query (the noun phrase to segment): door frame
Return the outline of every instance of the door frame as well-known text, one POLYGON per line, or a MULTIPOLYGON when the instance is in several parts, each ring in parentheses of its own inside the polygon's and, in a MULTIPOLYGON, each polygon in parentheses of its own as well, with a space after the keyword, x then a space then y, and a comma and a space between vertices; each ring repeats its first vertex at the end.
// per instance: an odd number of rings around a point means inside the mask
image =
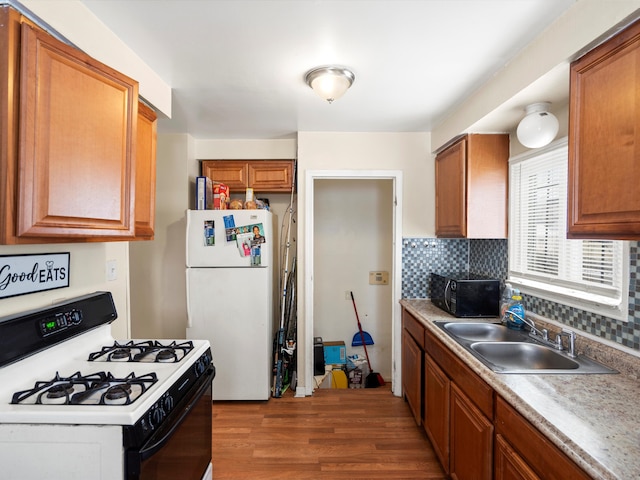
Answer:
POLYGON ((393 196, 390 200, 394 202, 392 223, 393 227, 392 271, 390 276, 392 300, 392 391, 394 395, 401 396, 401 308, 400 303, 402 288, 402 200, 403 194, 402 171, 398 170, 307 170, 305 177, 305 219, 304 287, 303 291, 304 299, 304 337, 305 353, 304 360, 305 370, 304 395, 312 395, 314 387, 313 339, 314 323, 314 286, 313 282, 314 276, 314 222, 315 180, 320 179, 351 180, 393 180, 393 196))

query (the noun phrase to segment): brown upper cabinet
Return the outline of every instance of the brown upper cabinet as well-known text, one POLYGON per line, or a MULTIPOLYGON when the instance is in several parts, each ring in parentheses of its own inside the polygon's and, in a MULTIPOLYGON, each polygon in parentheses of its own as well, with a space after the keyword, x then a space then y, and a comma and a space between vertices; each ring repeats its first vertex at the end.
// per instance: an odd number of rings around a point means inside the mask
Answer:
POLYGON ((436 190, 436 236, 447 238, 507 238, 507 198, 509 139, 508 134, 468 134, 454 140, 449 146, 437 153, 435 164, 436 190))
POLYGON ((157 115, 153 109, 141 102, 138 102, 137 144, 136 153, 136 182, 135 223, 135 236, 138 240, 154 238, 155 215, 156 173, 157 119, 157 115))
POLYGON ((256 193, 279 193, 290 192, 293 185, 294 165, 294 160, 202 160, 201 165, 201 173, 214 181, 226 184, 229 188, 232 194, 244 192, 245 188, 253 188, 256 193))
POLYGON ((569 165, 568 204, 568 238, 640 239, 640 116, 640 19, 633 24, 571 64, 570 77, 569 141, 568 145, 569 165))
POLYGON ((138 84, 133 80, 59 40, 33 25, 18 12, 6 6, 0 8, 0 66, 0 95, 10 101, 2 102, 0 119, 0 243, 8 244, 122 240, 132 239, 136 233, 136 161, 138 106, 138 84))

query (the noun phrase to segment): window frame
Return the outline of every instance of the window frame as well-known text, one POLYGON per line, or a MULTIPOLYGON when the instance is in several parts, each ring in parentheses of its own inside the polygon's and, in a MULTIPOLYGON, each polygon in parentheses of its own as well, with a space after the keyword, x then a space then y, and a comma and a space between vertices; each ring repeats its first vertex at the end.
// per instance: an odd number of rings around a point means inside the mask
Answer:
MULTIPOLYGON (((524 235, 516 235, 515 231, 517 227, 519 215, 516 211, 520 203, 526 199, 517 199, 513 194, 516 189, 512 176, 513 166, 532 159, 547 155, 562 149, 567 149, 568 138, 564 137, 545 147, 525 152, 509 158, 509 184, 514 186, 509 192, 509 246, 508 281, 511 285, 520 289, 523 293, 547 300, 618 320, 629 321, 629 241, 619 241, 621 246, 618 284, 619 290, 617 298, 606 294, 608 290, 613 291, 614 287, 599 288, 585 284, 584 289, 576 288, 576 283, 570 283, 561 279, 548 278, 552 281, 546 282, 541 276, 533 278, 521 269, 516 271, 516 249, 521 250, 521 244, 516 244, 517 240, 525 241, 528 237, 524 235)), ((566 239, 567 186, 565 181, 565 189, 560 209, 564 217, 565 227, 565 237, 560 239, 560 248, 566 248, 572 242, 586 242, 582 240, 570 240, 566 239)), ((568 166, 568 153, 566 158, 568 166)))

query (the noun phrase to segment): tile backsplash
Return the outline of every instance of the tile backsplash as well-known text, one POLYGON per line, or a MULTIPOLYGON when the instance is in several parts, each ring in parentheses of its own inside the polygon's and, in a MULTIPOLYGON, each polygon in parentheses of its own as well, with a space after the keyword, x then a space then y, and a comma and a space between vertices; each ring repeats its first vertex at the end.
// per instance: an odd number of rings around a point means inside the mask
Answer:
MULTIPOLYGON (((489 240, 446 239, 430 238, 404 238, 402 253, 402 298, 425 298, 429 297, 428 286, 429 274, 433 271, 449 272, 468 271, 495 277, 504 282, 508 271, 508 241, 503 239, 489 240)), ((631 349, 640 350, 640 286, 638 279, 640 268, 638 262, 639 242, 630 242, 629 283, 629 322, 623 322, 572 307, 528 295, 523 296, 525 309, 537 314, 563 323, 568 326, 620 344, 631 349)))

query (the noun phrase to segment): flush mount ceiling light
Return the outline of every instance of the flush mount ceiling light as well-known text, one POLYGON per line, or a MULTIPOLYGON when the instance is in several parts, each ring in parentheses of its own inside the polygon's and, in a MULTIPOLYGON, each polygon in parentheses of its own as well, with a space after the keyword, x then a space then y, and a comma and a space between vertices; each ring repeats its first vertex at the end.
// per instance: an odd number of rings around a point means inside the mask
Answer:
POLYGON ((550 102, 539 102, 527 106, 525 110, 526 115, 520 122, 517 128, 517 138, 523 146, 530 148, 537 148, 545 146, 553 141, 558 132, 559 126, 558 120, 553 114, 549 112, 550 102))
POLYGON ((355 75, 349 70, 343 67, 333 66, 323 66, 312 69, 305 74, 305 82, 321 97, 331 103, 336 99, 340 98, 350 87, 353 83, 355 79, 355 75))

